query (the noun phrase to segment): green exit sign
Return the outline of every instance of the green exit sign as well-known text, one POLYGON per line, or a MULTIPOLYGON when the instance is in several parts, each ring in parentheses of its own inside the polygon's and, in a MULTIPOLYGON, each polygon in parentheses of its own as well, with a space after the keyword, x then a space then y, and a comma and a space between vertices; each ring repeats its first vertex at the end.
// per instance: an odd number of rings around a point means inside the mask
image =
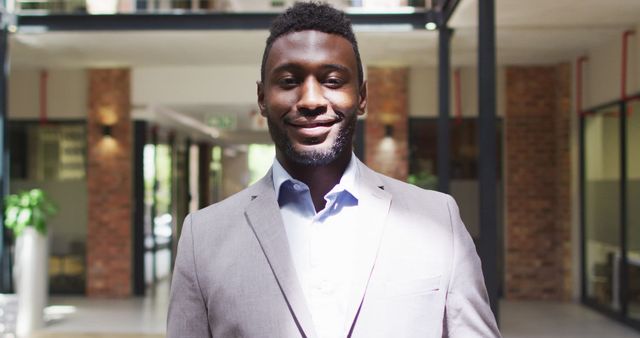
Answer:
POLYGON ((217 128, 223 130, 232 130, 236 129, 237 124, 237 120, 235 116, 211 116, 213 117, 209 117, 207 122, 209 126, 217 128))

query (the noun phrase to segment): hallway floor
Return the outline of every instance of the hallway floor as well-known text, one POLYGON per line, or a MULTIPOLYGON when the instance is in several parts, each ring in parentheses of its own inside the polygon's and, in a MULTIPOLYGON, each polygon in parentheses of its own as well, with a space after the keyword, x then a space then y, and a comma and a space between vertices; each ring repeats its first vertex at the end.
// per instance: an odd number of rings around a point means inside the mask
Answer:
MULTIPOLYGON (((138 298, 122 300, 98 299, 89 299, 82 297, 52 297, 51 304, 55 305, 48 313, 53 318, 45 329, 31 336, 35 338, 158 338, 164 336, 166 310, 168 302, 167 291, 162 291, 155 297, 138 298)), ((604 338, 640 338, 640 333, 579 304, 547 302, 523 302, 501 301, 501 330, 505 338, 604 338)))

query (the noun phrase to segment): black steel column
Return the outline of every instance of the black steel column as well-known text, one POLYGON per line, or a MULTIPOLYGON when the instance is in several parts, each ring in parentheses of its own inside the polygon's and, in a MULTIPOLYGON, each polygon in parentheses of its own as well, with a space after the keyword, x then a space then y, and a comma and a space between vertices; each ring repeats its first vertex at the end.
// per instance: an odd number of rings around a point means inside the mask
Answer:
POLYGON ((587 279, 586 248, 586 242, 587 238, 586 233, 586 213, 585 209, 586 205, 586 170, 585 133, 586 115, 580 110, 579 123, 579 138, 580 142, 579 149, 579 199, 580 211, 579 215, 580 223, 580 259, 581 269, 580 273, 581 297, 582 302, 586 302, 587 298, 587 279))
POLYGON ((145 267, 144 263, 145 249, 145 236, 144 229, 145 225, 144 221, 145 207, 144 200, 145 196, 144 192, 144 147, 146 143, 147 121, 134 121, 133 166, 134 205, 133 226, 133 289, 134 295, 144 295, 145 291, 145 267))
POLYGON ((483 0, 478 2, 478 61, 479 131, 478 135, 479 153, 479 183, 480 229, 479 254, 482 259, 482 264, 486 285, 490 300, 491 307, 498 320, 498 287, 497 254, 498 242, 497 224, 496 161, 496 67, 495 44, 495 11, 494 0, 483 0))
POLYGON ((627 145, 627 101, 622 101, 620 105, 619 134, 620 150, 620 237, 621 259, 619 269, 620 290, 619 297, 622 315, 627 319, 628 313, 629 288, 628 281, 627 232, 628 225, 627 208, 627 145))
MULTIPOLYGON (((7 25, 4 21, 5 12, 4 1, 0 5, 0 18, 2 22, 0 25, 0 65, 2 68, 0 71, 0 211, 4 211, 4 198, 8 193, 8 183, 10 176, 8 164, 8 154, 6 144, 7 101, 7 84, 9 64, 8 55, 8 38, 7 25)), ((7 293, 12 291, 12 285, 11 260, 7 240, 5 237, 4 216, 4 212, 0 212, 0 276, 0 293, 7 293)))
POLYGON ((198 208, 203 208, 209 205, 211 201, 211 171, 212 151, 212 147, 206 143, 202 142, 198 144, 199 148, 198 171, 198 181, 199 197, 198 208))
MULTIPOLYGON (((185 212, 183 215, 181 215, 183 221, 190 212, 190 204, 193 198, 190 185, 191 173, 190 167, 191 157, 190 150, 193 143, 190 137, 185 140, 185 144, 186 152, 185 150, 184 168, 184 172, 183 183, 186 190, 186 202, 187 204, 185 212)), ((178 239, 181 233, 182 227, 182 221, 178 225, 178 230, 176 235, 176 239, 178 239)))
POLYGON ((437 136, 437 166, 438 188, 439 192, 449 193, 450 187, 450 42, 453 31, 444 25, 439 29, 439 45, 438 76, 439 110, 437 136))

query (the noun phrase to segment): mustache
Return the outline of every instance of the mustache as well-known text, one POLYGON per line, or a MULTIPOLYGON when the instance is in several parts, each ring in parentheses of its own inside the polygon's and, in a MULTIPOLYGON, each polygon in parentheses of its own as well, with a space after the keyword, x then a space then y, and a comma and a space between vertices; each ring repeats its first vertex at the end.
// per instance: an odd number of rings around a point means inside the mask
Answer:
POLYGON ((283 122, 290 124, 296 124, 319 123, 326 123, 339 122, 345 119, 345 114, 340 111, 327 112, 329 113, 316 114, 310 115, 305 113, 299 112, 295 112, 287 114, 283 116, 283 122))

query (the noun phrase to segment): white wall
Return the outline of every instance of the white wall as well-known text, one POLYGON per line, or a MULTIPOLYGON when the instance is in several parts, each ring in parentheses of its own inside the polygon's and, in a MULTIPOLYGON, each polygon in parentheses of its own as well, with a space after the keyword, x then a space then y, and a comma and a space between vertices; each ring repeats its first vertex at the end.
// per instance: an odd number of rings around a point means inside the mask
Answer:
MULTIPOLYGON (((47 116, 52 119, 85 119, 88 107, 88 84, 86 71, 81 69, 54 69, 48 70, 47 91, 47 116)), ((9 119, 38 119, 40 115, 40 70, 11 70, 9 81, 9 119)))
POLYGON ((135 68, 132 72, 132 100, 134 105, 142 106, 149 105, 210 104, 222 105, 251 104, 256 102, 256 82, 260 77, 259 65, 253 66, 228 66, 206 67, 175 67, 135 68))
MULTIPOLYGON (((420 66, 411 68, 409 82, 409 115, 412 117, 438 117, 438 69, 434 66, 420 66)), ((460 67, 461 112, 463 117, 478 117, 478 102, 477 67, 460 67)), ((505 104, 505 72, 503 67, 499 67, 496 77, 496 114, 499 116, 504 116, 505 104)), ((453 70, 451 74, 450 107, 450 111, 452 118, 455 113, 455 87, 454 74, 453 70)))

